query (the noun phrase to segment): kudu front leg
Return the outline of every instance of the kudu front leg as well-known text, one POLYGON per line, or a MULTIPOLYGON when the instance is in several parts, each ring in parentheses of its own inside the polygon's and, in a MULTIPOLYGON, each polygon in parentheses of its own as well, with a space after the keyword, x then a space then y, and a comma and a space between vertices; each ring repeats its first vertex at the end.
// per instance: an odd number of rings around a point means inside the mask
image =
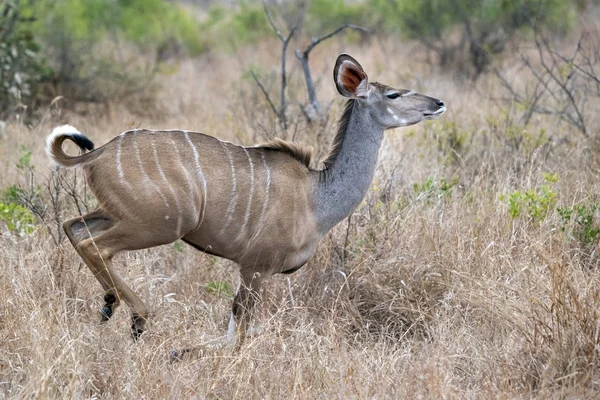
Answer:
POLYGON ((254 328, 250 328, 257 306, 260 301, 260 291, 264 277, 259 273, 255 272, 249 273, 242 272, 242 279, 234 298, 227 335, 201 345, 181 350, 173 350, 170 355, 171 361, 176 361, 200 357, 211 351, 218 350, 228 345, 235 344, 234 351, 239 351, 245 340, 246 335, 254 328))
POLYGON ((228 341, 236 341, 235 347, 238 351, 244 343, 247 334, 253 333, 249 331, 253 329, 252 324, 256 315, 257 306, 260 302, 261 298, 261 288, 264 277, 261 273, 252 271, 247 272, 242 270, 242 281, 235 296, 232 308, 232 316, 230 320, 230 325, 228 331, 228 341))

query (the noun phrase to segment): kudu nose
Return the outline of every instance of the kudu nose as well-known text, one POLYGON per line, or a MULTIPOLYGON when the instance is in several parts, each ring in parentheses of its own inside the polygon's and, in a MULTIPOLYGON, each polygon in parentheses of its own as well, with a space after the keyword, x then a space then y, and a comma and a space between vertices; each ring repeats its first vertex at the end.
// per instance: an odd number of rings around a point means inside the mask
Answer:
POLYGON ((440 107, 444 107, 445 105, 443 101, 439 100, 437 100, 436 103, 436 105, 440 107))

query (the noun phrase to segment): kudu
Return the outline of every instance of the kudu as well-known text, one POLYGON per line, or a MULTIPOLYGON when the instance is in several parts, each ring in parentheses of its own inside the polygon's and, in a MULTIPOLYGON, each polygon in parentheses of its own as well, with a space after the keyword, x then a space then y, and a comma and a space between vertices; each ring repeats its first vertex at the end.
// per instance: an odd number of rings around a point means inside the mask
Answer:
POLYGON ((348 98, 334 141, 321 169, 312 169, 310 152, 295 144, 278 140, 254 147, 238 146, 204 134, 181 130, 154 131, 141 129, 124 132, 103 146, 94 150, 92 142, 71 126, 57 127, 47 139, 47 153, 57 164, 66 167, 82 166, 88 185, 98 201, 97 211, 65 221, 64 229, 73 246, 103 287, 105 304, 100 314, 105 321, 111 317, 122 299, 132 308, 132 334, 135 340, 144 330, 148 314, 147 307, 121 277, 112 264, 112 257, 121 251, 142 249, 170 243, 179 239, 206 253, 234 260, 239 266, 241 283, 234 298, 229 337, 242 343, 263 280, 274 273, 292 273, 304 265, 314 252, 321 238, 360 204, 372 181, 385 130, 439 117, 446 110, 443 101, 410 91, 370 82, 361 65, 349 55, 341 54, 334 67, 334 80, 339 93, 348 98), (88 153, 69 157, 61 148, 67 138, 88 153))

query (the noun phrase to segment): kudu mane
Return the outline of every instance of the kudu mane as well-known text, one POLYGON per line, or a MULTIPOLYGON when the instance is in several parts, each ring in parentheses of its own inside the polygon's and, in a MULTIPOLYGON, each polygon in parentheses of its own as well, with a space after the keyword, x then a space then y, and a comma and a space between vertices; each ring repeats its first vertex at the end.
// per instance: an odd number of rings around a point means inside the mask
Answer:
MULTIPOLYGON (((259 148, 274 150, 283 152, 291 156, 299 161, 305 166, 310 169, 313 164, 313 148, 309 147, 293 142, 286 141, 278 138, 276 138, 265 143, 255 146, 259 148)), ((347 130, 349 121, 351 116, 355 100, 351 99, 346 102, 342 115, 338 121, 337 126, 337 131, 330 147, 330 150, 322 162, 325 170, 331 165, 337 156, 341 148, 342 143, 347 130)))
POLYGON ((287 154, 291 156, 301 162, 305 167, 310 168, 312 163, 313 155, 313 151, 312 147, 303 146, 303 145, 293 142, 286 141, 282 139, 276 138, 256 146, 258 148, 279 151, 287 154))
POLYGON ((322 162, 324 166, 324 170, 327 170, 333 163, 339 153, 341 149, 342 143, 345 136, 352 113, 354 107, 355 99, 349 99, 346 103, 342 115, 338 121, 336 134, 331 144, 329 153, 322 162))

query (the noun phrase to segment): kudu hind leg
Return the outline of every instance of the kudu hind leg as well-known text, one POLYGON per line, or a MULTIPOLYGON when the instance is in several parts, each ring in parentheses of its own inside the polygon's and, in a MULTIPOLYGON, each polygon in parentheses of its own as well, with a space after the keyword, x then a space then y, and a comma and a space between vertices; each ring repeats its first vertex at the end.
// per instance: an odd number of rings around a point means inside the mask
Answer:
POLYGON ((113 314, 116 309, 120 304, 120 298, 114 290, 114 285, 108 270, 103 266, 98 270, 95 269, 97 264, 91 261, 80 245, 84 240, 96 237, 110 229, 114 226, 115 222, 101 210, 97 210, 83 216, 77 217, 64 222, 63 228, 71 243, 85 263, 99 282, 105 291, 104 299, 105 303, 100 312, 102 321, 107 321, 113 314))
POLYGON ((105 291, 104 299, 106 303, 101 310, 102 319, 106 320, 110 318, 120 303, 121 298, 130 306, 133 312, 131 329, 133 338, 137 339, 144 330, 148 313, 147 307, 126 283, 113 266, 112 261, 113 256, 120 251, 128 248, 123 232, 109 216, 99 210, 84 216, 67 221, 64 226, 68 236, 75 248, 103 287, 105 291))

